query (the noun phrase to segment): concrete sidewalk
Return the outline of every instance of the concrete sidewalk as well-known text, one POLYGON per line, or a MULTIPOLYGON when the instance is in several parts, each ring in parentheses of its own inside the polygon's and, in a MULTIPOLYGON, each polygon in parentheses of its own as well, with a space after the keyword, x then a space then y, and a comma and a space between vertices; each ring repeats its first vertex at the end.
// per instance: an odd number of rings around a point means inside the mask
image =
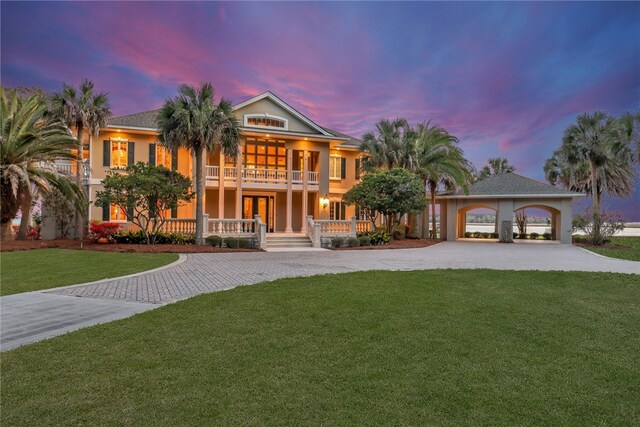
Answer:
POLYGON ((393 250, 266 252, 207 254, 188 254, 185 261, 164 269, 89 284, 1 297, 0 302, 2 326, 0 340, 0 348, 4 350, 90 325, 118 319, 168 303, 200 294, 287 277, 372 270, 411 270, 444 268, 516 270, 575 271, 595 271, 640 274, 640 262, 610 259, 571 245, 551 244, 502 244, 484 242, 445 242, 425 248, 393 250))

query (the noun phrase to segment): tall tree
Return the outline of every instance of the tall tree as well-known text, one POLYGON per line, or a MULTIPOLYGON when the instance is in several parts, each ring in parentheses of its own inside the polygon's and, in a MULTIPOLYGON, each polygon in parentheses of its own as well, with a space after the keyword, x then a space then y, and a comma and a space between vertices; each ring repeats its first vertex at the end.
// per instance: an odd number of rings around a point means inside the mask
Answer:
MULTIPOLYGON (((103 92, 94 93, 95 84, 86 78, 80 85, 78 89, 64 82, 62 91, 53 93, 50 100, 50 106, 51 114, 64 122, 68 126, 76 130, 76 141, 78 154, 76 165, 76 180, 78 187, 82 188, 82 184, 84 171, 83 160, 84 147, 83 140, 85 130, 89 130, 89 150, 91 145, 92 135, 97 134, 100 128, 105 126, 107 120, 111 115, 108 94, 103 92)), ((88 210, 83 206, 76 214, 76 233, 82 240, 84 210, 88 210)))
POLYGON ((377 123, 375 131, 369 132, 363 135, 362 142, 360 149, 363 153, 362 164, 363 170, 390 169, 397 167, 410 169, 413 161, 412 157, 413 141, 415 134, 406 120, 401 118, 392 120, 384 119, 377 123))
MULTIPOLYGON (((417 125, 414 154, 414 169, 422 179, 425 187, 430 192, 431 210, 431 219, 432 237, 436 238, 436 224, 435 201, 437 188, 441 185, 450 190, 458 188, 466 188, 471 179, 470 170, 470 164, 464 157, 463 152, 457 145, 459 139, 450 134, 442 127, 427 122, 417 125)), ((424 230, 429 228, 425 225, 422 233, 426 234, 424 230)))
POLYGON ((204 158, 207 150, 214 151, 217 146, 228 156, 236 156, 239 148, 240 136, 240 126, 239 122, 232 112, 231 102, 223 98, 215 105, 215 92, 213 86, 209 83, 205 83, 199 88, 187 85, 180 86, 176 97, 166 100, 157 117, 157 122, 160 132, 158 139, 161 144, 170 149, 186 148, 195 155, 196 192, 196 243, 202 244, 204 227, 203 220, 204 173, 204 158))
POLYGON ((634 122, 626 116, 619 119, 600 111, 591 113, 584 113, 578 116, 575 123, 569 126, 564 132, 561 146, 545 164, 544 169, 547 180, 554 185, 558 183, 570 189, 587 192, 591 195, 593 216, 593 233, 591 237, 594 244, 602 244, 600 231, 601 221, 601 201, 603 193, 618 197, 630 197, 633 191, 633 183, 638 179, 635 167, 635 155, 632 144, 635 137, 634 122))
POLYGON ((20 202, 26 197, 30 198, 34 191, 38 191, 46 197, 55 187, 79 209, 83 204, 85 199, 84 194, 78 185, 56 171, 55 161, 59 159, 77 160, 77 158, 72 152, 75 142, 67 127, 59 120, 46 114, 48 102, 41 96, 33 95, 23 99, 14 93, 10 98, 5 95, 4 89, 0 87, 1 109, 0 185, 2 209, 1 214, 2 231, 1 240, 11 239, 12 235, 11 231, 12 223, 20 207, 20 202))
POLYGON ((515 167, 510 164, 508 159, 504 157, 498 157, 494 158, 489 158, 486 164, 483 166, 478 175, 477 180, 485 179, 491 176, 499 175, 505 173, 511 173, 515 171, 515 167))

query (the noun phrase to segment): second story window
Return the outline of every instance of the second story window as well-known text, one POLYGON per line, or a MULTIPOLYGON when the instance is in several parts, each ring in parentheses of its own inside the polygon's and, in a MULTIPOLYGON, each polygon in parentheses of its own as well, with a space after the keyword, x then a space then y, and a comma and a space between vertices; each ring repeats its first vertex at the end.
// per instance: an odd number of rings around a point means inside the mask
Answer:
POLYGON ((123 169, 127 167, 128 163, 128 141, 123 141, 111 140, 111 168, 116 169, 123 169))
POLYGON ((252 127, 262 127, 267 128, 287 130, 288 128, 288 122, 286 119, 268 114, 249 114, 244 116, 244 125, 252 127))
POLYGON ((338 180, 345 179, 346 170, 345 169, 346 159, 340 156, 332 155, 329 160, 329 178, 334 180, 338 180))
POLYGON ((164 147, 157 145, 156 148, 156 165, 163 166, 168 169, 172 169, 172 156, 170 150, 164 147))

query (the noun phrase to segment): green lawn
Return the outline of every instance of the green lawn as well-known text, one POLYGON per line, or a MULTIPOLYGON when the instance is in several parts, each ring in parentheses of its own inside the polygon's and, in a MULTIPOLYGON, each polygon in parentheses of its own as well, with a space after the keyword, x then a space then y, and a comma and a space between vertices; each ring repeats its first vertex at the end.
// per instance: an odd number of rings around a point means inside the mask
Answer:
POLYGON ((597 247, 585 246, 585 248, 596 253, 610 257, 628 260, 640 261, 640 237, 611 237, 611 242, 601 247, 597 247))
POLYGON ((284 280, 204 295, 111 323, 90 328, 2 354, 1 425, 474 425, 631 425, 640 423, 640 333, 640 282, 637 276, 615 274, 440 270, 420 272, 369 272, 284 280))
POLYGON ((157 254, 123 253, 58 249, 39 249, 26 251, 4 252, 0 254, 0 295, 6 295, 81 283, 130 274, 162 266, 178 259, 178 254, 157 254))

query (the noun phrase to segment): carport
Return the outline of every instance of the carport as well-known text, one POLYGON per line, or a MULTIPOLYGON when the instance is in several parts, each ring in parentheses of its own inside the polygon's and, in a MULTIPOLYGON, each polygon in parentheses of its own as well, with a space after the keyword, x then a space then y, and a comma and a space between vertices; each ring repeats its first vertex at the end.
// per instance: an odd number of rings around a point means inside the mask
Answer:
POLYGON ((495 210, 498 220, 499 241, 512 241, 513 216, 515 211, 525 208, 543 209, 550 213, 552 239, 568 244, 572 243, 572 203, 574 198, 584 197, 584 194, 565 190, 513 173, 506 173, 487 178, 471 185, 467 194, 461 191, 438 194, 436 200, 440 205, 440 222, 441 238, 452 241, 464 237, 466 225, 466 213, 472 209, 486 208, 495 210))

